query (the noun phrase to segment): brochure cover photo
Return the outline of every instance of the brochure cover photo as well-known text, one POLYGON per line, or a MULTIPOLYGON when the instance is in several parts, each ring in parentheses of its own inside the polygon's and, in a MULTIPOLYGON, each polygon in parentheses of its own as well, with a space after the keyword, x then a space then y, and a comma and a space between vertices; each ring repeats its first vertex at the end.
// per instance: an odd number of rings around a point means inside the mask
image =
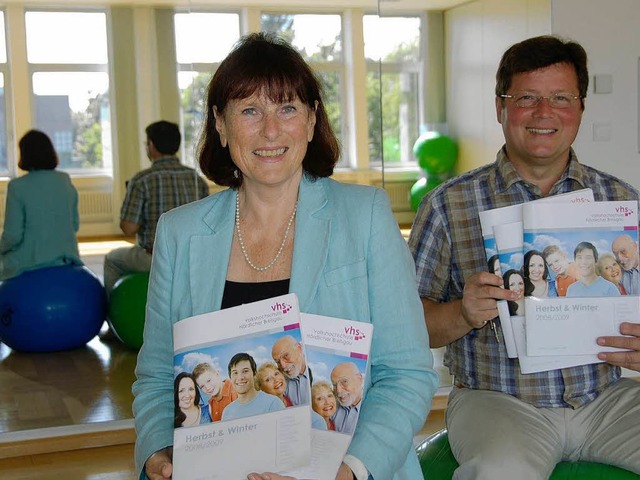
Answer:
POLYGON ((310 385, 300 326, 300 314, 295 293, 262 301, 184 319, 174 325, 175 416, 174 431, 174 478, 182 479, 240 480, 253 471, 282 471, 309 464, 311 429, 310 385), (237 455, 244 450, 248 455, 237 455))
MULTIPOLYGON (((503 279, 503 287, 516 292, 519 296, 516 301, 498 301, 499 324, 503 333, 502 337, 509 358, 518 358, 522 373, 530 373, 580 364, 585 358, 565 358, 560 356, 556 359, 548 358, 544 359, 528 357, 526 350, 524 306, 523 239, 523 203, 483 211, 479 213, 483 239, 489 272, 494 273, 503 279)), ((594 199, 592 189, 582 189, 575 191, 535 200, 527 203, 531 205, 554 202, 577 204, 593 202, 594 199)))
POLYGON ((576 205, 555 204, 523 205, 524 244, 525 306, 527 349, 528 355, 569 354, 594 354, 603 350, 595 341, 598 336, 619 335, 619 323, 638 318, 638 277, 630 271, 629 257, 635 259, 637 269, 638 247, 638 207, 635 201, 615 201, 576 205))
POLYGON ((318 428, 314 425, 311 435, 312 448, 310 465, 287 473, 295 478, 319 480, 333 480, 345 455, 356 427, 362 402, 365 394, 364 387, 369 368, 369 354, 373 332, 372 324, 325 316, 301 313, 301 328, 310 369, 312 373, 311 400, 314 415, 319 415, 326 424, 318 428))

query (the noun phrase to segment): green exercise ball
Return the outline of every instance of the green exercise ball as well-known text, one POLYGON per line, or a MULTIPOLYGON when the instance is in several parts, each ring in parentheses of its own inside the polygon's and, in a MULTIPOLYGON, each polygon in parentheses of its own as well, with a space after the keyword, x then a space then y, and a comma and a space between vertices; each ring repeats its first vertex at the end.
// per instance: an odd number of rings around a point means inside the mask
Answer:
POLYGON ((410 206, 415 213, 418 209, 423 197, 430 191, 443 182, 444 178, 442 176, 430 175, 429 176, 421 178, 414 183, 410 190, 410 206))
POLYGON ((427 178, 419 178, 413 185, 410 190, 410 202, 412 210, 415 212, 417 211, 422 199, 428 191, 427 186, 427 178))
POLYGON ((126 345, 137 350, 142 346, 144 325, 146 310, 147 292, 149 281, 149 272, 129 274, 118 280, 113 289, 109 298, 109 308, 108 323, 118 338, 126 345))
MULTIPOLYGON (((416 449, 424 478, 430 480, 451 480, 458 465, 451 451, 446 428, 434 434, 422 442, 416 449)), ((585 462, 562 462, 557 464, 549 479, 556 480, 639 480, 640 476, 617 467, 597 463, 585 462)))
POLYGON ((415 142, 413 148, 413 153, 418 162, 419 166, 429 174, 439 175, 451 172, 457 159, 458 151, 457 143, 449 137, 433 131, 422 134, 415 142))

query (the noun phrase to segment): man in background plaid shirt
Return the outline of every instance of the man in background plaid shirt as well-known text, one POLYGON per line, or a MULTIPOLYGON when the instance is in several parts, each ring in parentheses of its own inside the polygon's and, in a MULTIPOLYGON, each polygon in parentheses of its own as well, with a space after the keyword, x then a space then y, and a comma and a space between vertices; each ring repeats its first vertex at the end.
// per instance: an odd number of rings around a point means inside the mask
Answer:
POLYGON ((174 208, 208 196, 209 190, 206 181, 193 169, 181 164, 176 154, 180 146, 181 137, 178 125, 165 121, 158 121, 146 127, 146 149, 147 155, 152 164, 150 168, 141 171, 127 182, 127 192, 121 208, 120 219, 120 228, 127 236, 136 234, 137 240, 134 246, 114 249, 105 256, 104 265, 104 283, 108 296, 118 279, 128 273, 150 271, 151 257, 157 222, 162 214, 174 208))

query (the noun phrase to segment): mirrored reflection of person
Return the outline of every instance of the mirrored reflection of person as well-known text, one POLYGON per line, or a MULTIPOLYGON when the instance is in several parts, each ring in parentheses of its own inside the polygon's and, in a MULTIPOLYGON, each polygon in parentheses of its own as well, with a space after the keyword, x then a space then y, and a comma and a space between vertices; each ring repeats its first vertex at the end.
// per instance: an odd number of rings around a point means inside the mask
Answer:
POLYGON ((503 275, 504 283, 504 288, 510 290, 518 295, 516 299, 508 301, 509 311, 510 315, 524 315, 524 298, 525 284, 523 274, 518 270, 514 269, 510 269, 503 275))
POLYGON ((624 234, 617 237, 612 244, 612 250, 616 258, 623 269, 622 283, 627 293, 631 295, 640 294, 640 272, 639 270, 640 256, 637 243, 629 234, 624 234))
POLYGON ((331 417, 335 414, 337 406, 336 398, 332 386, 329 382, 320 380, 314 383, 311 388, 312 406, 313 410, 323 418, 328 430, 335 430, 335 425, 331 417))
POLYGON ((208 397, 207 403, 212 421, 216 422, 221 420, 224 408, 237 398, 237 394, 229 379, 223 379, 219 369, 208 363, 204 362, 197 365, 194 368, 192 373, 200 390, 208 397))
POLYGON ((415 267, 384 190, 361 185, 343 184, 330 179, 339 156, 339 143, 332 132, 316 75, 296 50, 282 40, 265 33, 246 35, 219 65, 208 87, 199 158, 200 170, 216 184, 230 187, 205 199, 167 212, 158 223, 148 295, 144 343, 138 355, 134 408, 137 427, 136 463, 149 474, 167 477, 172 473, 171 452, 173 433, 167 420, 167 387, 172 379, 172 324, 190 316, 294 292, 303 312, 372 323, 376 333, 372 338, 371 371, 367 378, 359 427, 354 434, 335 478, 418 478, 422 474, 413 447, 413 437, 423 426, 438 382, 428 344, 428 337, 415 280, 415 267))
POLYGON ((207 405, 201 405, 201 397, 192 374, 185 372, 181 372, 176 377, 174 383, 174 428, 192 426, 202 424, 210 423, 211 419, 207 405))
POLYGON ((575 262, 569 260, 567 253, 557 245, 548 245, 542 252, 544 259, 549 267, 555 274, 555 285, 558 296, 566 296, 567 287, 578 280, 579 274, 575 262))
POLYGON ((79 228, 78 194, 67 173, 56 170, 58 163, 58 156, 50 139, 45 133, 37 130, 30 130, 19 140, 19 168, 28 172, 27 174, 10 180, 7 187, 4 224, 0 244, 0 281, 17 276, 25 271, 47 267, 69 265, 83 265, 79 255, 76 234, 79 228))
POLYGON ((260 365, 257 370, 256 381, 258 388, 266 393, 277 396, 283 403, 285 407, 289 407, 293 405, 289 398, 285 394, 287 382, 285 377, 275 363, 267 362, 260 365))
POLYGON ((616 285, 596 273, 596 263, 598 260, 598 253, 596 247, 589 242, 581 242, 574 248, 574 260, 578 268, 580 280, 570 285, 567 291, 567 297, 586 297, 609 296, 618 296, 621 294, 616 285))
POLYGON ((308 405, 310 402, 310 385, 313 381, 311 370, 307 367, 302 345, 291 336, 287 335, 277 340, 272 347, 272 356, 281 371, 286 377, 286 394, 293 405, 308 405))
POLYGON ((596 263, 596 273, 612 283, 616 285, 621 295, 627 295, 626 290, 622 283, 623 269, 616 259, 615 256, 609 253, 602 253, 599 257, 596 263))
POLYGON ((547 265, 541 252, 534 250, 530 250, 524 255, 523 271, 525 283, 525 296, 532 296, 540 298, 547 297, 557 297, 557 292, 555 286, 555 282, 549 279, 549 273, 547 265))
POLYGON ((363 376, 356 365, 352 362, 344 362, 335 366, 331 373, 331 381, 333 386, 334 392, 339 404, 336 412, 332 418, 336 431, 349 434, 354 432, 359 417, 364 384, 363 380, 363 376))

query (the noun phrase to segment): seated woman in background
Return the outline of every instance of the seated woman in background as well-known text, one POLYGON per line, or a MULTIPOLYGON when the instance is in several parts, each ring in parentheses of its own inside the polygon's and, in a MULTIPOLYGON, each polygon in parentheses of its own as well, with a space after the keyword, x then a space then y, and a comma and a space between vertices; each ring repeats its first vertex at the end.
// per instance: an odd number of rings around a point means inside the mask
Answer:
POLYGON ((55 170, 58 164, 58 156, 49 137, 41 131, 31 130, 22 137, 19 143, 20 158, 18 166, 29 174, 11 180, 8 184, 3 232, 0 241, 0 281, 17 276, 25 271, 46 267, 74 264, 81 265, 76 234, 79 228, 78 201, 78 194, 68 174, 55 170))

